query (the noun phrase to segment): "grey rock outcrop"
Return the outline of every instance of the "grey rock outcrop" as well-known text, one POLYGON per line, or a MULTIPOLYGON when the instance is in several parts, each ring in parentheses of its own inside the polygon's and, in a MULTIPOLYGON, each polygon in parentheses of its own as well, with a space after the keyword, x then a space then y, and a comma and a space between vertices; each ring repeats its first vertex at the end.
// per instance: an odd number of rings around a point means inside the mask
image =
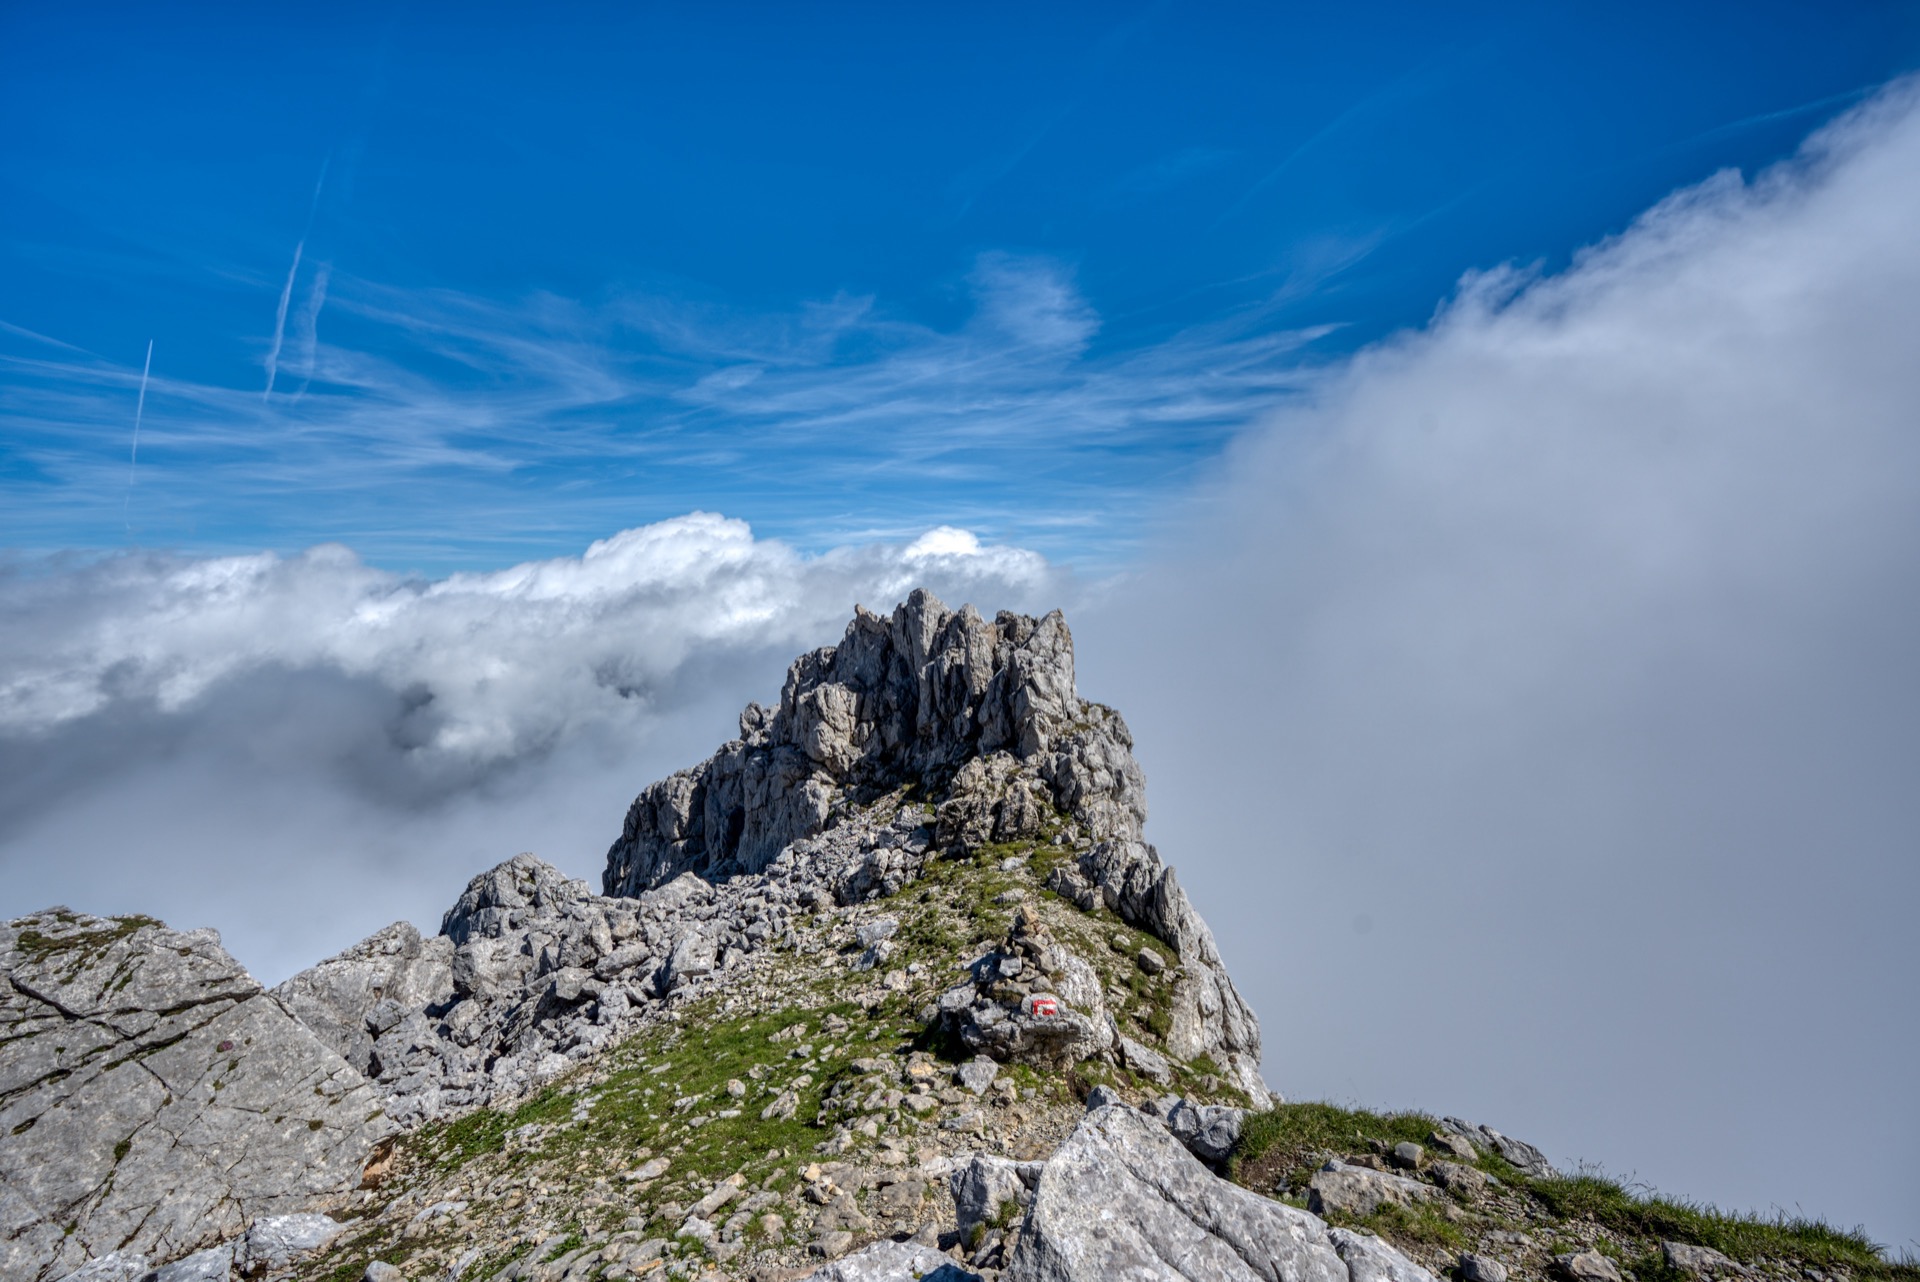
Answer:
POLYGON ((1119 717, 1075 696, 1071 637, 1058 611, 1038 620, 1002 612, 990 623, 969 606, 954 613, 925 591, 917 591, 888 618, 859 609, 840 644, 803 655, 791 665, 776 709, 751 704, 741 719, 741 736, 701 764, 650 786, 632 803, 622 835, 610 850, 603 888, 610 894, 638 895, 689 871, 711 878, 761 871, 787 845, 825 830, 837 803, 866 800, 911 782, 949 799, 939 815, 943 841, 976 844, 1031 836, 1069 816, 1094 837, 1136 837, 1145 818, 1141 779, 1119 717))
MULTIPOLYGON (((933 859, 1000 841, 1044 842, 1063 853, 1061 884, 1089 908, 1103 906, 1166 943, 1177 953, 1166 1052, 1182 1062, 1208 1055, 1229 1083, 1264 1105, 1258 1024, 1232 984, 1208 930, 1140 830, 1145 814, 1143 782, 1120 716, 1074 693, 1072 639, 1060 615, 984 617, 916 592, 888 618, 859 610, 840 645, 804 655, 790 667, 778 709, 747 708, 740 737, 700 765, 646 788, 632 804, 597 893, 526 854, 475 877, 428 941, 402 922, 286 982, 277 992, 328 1044, 377 1082, 395 1119, 409 1125, 533 1090, 679 1000, 728 982, 759 953, 792 943, 794 916, 898 893, 923 875, 933 859)), ((1085 959, 1041 934, 1014 931, 938 1012, 978 1054, 1057 1067, 1119 1052, 1099 977, 1085 959), (1038 990, 1057 1002, 1050 1014, 1022 999, 1038 990), (1017 984, 1002 984, 1012 966, 1027 968, 1017 984)), ((896 941, 873 922, 858 969, 882 969, 896 941)), ((1136 1062, 1156 1055, 1136 1043, 1136 1062)))
POLYGON ((1340 1213, 1357 1216, 1371 1215, 1385 1205, 1411 1205, 1416 1202, 1434 1200, 1440 1195, 1437 1189, 1418 1180, 1331 1160, 1311 1176, 1309 1183, 1309 1209, 1316 1214, 1340 1213))
POLYGON ((952 1171, 948 1177, 949 1189, 955 1205, 957 1227, 963 1235, 976 1224, 997 1222, 1005 1218, 1009 1206, 1017 1213, 1029 1206, 1043 1166, 1041 1162, 1023 1162, 980 1152, 952 1171))
POLYGON ((1245 1122, 1246 1110, 1224 1106, 1197 1104, 1181 1097, 1170 1096, 1151 1102, 1142 1110, 1161 1121, 1172 1135, 1197 1157, 1208 1163, 1221 1163, 1228 1157, 1239 1140, 1245 1122))
POLYGON ((1179 1279, 1202 1282, 1433 1282, 1431 1274, 1380 1240, 1330 1229, 1317 1217, 1235 1186, 1211 1173, 1155 1120, 1123 1106, 1091 1110, 1045 1165, 1005 1277, 1008 1282, 1156 1282, 1179 1279))
POLYGON ((1490 1128, 1449 1116, 1441 1122, 1446 1131, 1463 1138, 1484 1152, 1494 1152, 1525 1174, 1538 1178, 1550 1178, 1557 1173, 1538 1148, 1528 1143, 1514 1139, 1490 1128))
POLYGON ((1664 1240, 1661 1244, 1662 1259, 1670 1268, 1700 1277, 1710 1277, 1726 1274, 1740 1274, 1746 1271, 1742 1266, 1721 1252, 1706 1246, 1664 1240))
POLYGON ((397 1047, 396 1031, 414 1011, 430 1012, 444 1005, 453 995, 452 970, 453 942, 443 936, 424 939, 410 922, 393 924, 337 956, 296 975, 272 990, 284 1005, 365 1075, 377 1073, 377 1060, 394 1057, 397 1047))
POLYGON ((259 1216, 300 1212, 357 1188, 370 1154, 394 1129, 379 1095, 356 1070, 269 995, 221 947, 214 931, 178 932, 145 918, 102 919, 55 909, 0 925, 0 1277, 27 1279, 61 1278, 93 1260, 170 1262, 238 1236, 259 1216))

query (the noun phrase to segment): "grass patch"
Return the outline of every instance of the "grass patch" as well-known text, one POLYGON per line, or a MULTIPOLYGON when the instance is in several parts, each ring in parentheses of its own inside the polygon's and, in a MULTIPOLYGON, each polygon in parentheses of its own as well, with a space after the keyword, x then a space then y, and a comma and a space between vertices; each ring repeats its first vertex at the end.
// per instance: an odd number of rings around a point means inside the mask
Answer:
MULTIPOLYGON (((76 968, 85 964, 114 943, 144 928, 163 924, 156 919, 141 914, 105 919, 108 924, 97 929, 79 931, 72 934, 49 935, 30 928, 20 931, 16 938, 16 947, 30 959, 38 961, 70 953, 76 954, 72 959, 76 968)), ((72 914, 62 913, 55 916, 63 923, 77 924, 81 919, 72 914)))
POLYGON ((1365 1152, 1374 1140, 1389 1146, 1402 1141, 1427 1144, 1436 1120, 1419 1113, 1379 1114, 1322 1103, 1289 1103, 1248 1117, 1238 1144, 1228 1160, 1228 1175, 1237 1182, 1266 1193, 1284 1178, 1290 1186, 1299 1187, 1329 1157, 1365 1152))
MULTIPOLYGON (((1862 1229, 1843 1230, 1810 1218, 1728 1213, 1711 1206, 1639 1191, 1595 1172, 1545 1178, 1528 1177, 1494 1154, 1481 1154, 1477 1166, 1560 1222, 1590 1222, 1630 1241, 1627 1262, 1641 1282, 1684 1282, 1660 1259, 1659 1242, 1674 1241, 1709 1247, 1743 1263, 1776 1260, 1890 1282, 1920 1282, 1920 1261, 1886 1259, 1862 1229)), ((1227 1167, 1231 1179, 1258 1192, 1270 1192, 1282 1182, 1297 1193, 1326 1158, 1364 1153, 1375 1146, 1410 1141, 1429 1147, 1436 1120, 1420 1113, 1380 1114, 1322 1103, 1293 1103, 1250 1116, 1227 1167)), ((1466 1243, 1462 1228, 1439 1204, 1409 1207, 1387 1206, 1363 1220, 1332 1219, 1375 1231, 1399 1243, 1457 1250, 1466 1243)), ((1471 1222, 1499 1223, 1500 1217, 1494 1204, 1477 1207, 1471 1222)), ((1541 1226, 1523 1216, 1512 1226, 1537 1232, 1541 1226)))
POLYGON ((1743 1263, 1766 1258, 1786 1258, 1825 1269, 1841 1268, 1860 1275, 1920 1282, 1920 1265, 1911 1260, 1892 1262, 1885 1258, 1862 1229, 1842 1230, 1818 1220, 1782 1215, 1771 1217, 1720 1210, 1710 1205, 1635 1191, 1603 1175, 1589 1172, 1564 1177, 1532 1179, 1512 1173, 1507 1179, 1523 1187, 1552 1214, 1563 1219, 1586 1219, 1621 1234, 1707 1246, 1743 1263))

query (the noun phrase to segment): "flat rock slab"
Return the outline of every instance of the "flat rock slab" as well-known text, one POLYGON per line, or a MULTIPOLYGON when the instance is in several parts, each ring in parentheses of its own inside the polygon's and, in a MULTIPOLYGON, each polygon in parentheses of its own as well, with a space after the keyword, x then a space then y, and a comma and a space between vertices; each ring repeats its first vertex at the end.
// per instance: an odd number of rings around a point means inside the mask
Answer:
POLYGON ((1021 1238, 1004 1278, 1010 1282, 1434 1282, 1430 1274, 1380 1240, 1352 1234, 1338 1240, 1319 1218, 1245 1190, 1214 1175, 1156 1120, 1120 1105, 1091 1110, 1042 1170, 1021 1238))
POLYGON ((981 1275, 966 1270, 942 1253, 919 1243, 882 1241, 846 1256, 808 1275, 807 1282, 980 1282, 981 1275))
POLYGON ((208 931, 178 932, 145 918, 102 918, 53 910, 0 925, 0 1278, 40 1281, 65 1277, 95 1259, 143 1257, 160 1266, 239 1236, 257 1217, 306 1211, 314 1200, 356 1188, 373 1147, 394 1130, 367 1081, 258 985, 208 931))

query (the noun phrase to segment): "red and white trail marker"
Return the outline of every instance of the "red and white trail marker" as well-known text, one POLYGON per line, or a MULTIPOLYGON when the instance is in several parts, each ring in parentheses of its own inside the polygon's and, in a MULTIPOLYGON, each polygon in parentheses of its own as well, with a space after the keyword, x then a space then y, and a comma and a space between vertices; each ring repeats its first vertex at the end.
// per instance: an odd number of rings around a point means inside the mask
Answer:
POLYGON ((1058 1003, 1053 997, 1045 995, 1033 995, 1028 998, 1028 1012, 1031 1016, 1040 1017, 1053 1017, 1059 1015, 1058 1003))

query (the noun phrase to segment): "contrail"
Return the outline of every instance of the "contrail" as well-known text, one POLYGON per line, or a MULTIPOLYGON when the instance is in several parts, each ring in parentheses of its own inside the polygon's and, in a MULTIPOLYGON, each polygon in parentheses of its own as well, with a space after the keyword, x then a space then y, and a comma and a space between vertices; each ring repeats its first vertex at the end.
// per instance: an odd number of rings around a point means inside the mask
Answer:
POLYGON ((291 294, 304 248, 304 236, 296 245, 288 276, 279 297, 272 341, 266 360, 267 380, 263 396, 263 402, 269 399, 273 390, 279 356, 282 349, 284 330, 291 294))
POLYGON ((331 152, 324 161, 313 192, 306 225, 294 251, 292 263, 278 301, 273 337, 266 360, 267 376, 266 386, 263 392, 263 403, 269 400, 273 390, 279 359, 283 346, 285 326, 292 292, 303 253, 306 239, 311 232, 331 160, 331 152))
POLYGON ((130 503, 137 465, 138 439, 151 365, 153 342, 151 338, 146 353, 137 401, 127 484, 123 502, 123 523, 129 536, 131 535, 130 514, 130 503))

